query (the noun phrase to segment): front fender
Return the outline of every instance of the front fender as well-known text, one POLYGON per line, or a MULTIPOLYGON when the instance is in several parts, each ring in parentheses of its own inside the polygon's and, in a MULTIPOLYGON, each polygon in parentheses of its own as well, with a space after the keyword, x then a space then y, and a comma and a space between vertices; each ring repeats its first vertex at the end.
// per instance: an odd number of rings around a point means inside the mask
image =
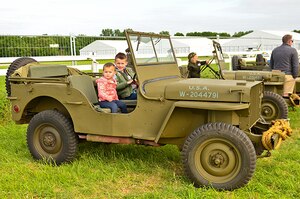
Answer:
POLYGON ((219 122, 223 121, 224 122, 232 124, 233 123, 238 123, 237 118, 237 114, 234 112, 241 110, 247 110, 251 104, 245 103, 246 104, 236 103, 231 103, 209 102, 185 101, 176 101, 171 107, 155 139, 155 142, 158 142, 161 137, 181 138, 192 132, 196 128, 205 123, 212 122, 218 117, 219 122))

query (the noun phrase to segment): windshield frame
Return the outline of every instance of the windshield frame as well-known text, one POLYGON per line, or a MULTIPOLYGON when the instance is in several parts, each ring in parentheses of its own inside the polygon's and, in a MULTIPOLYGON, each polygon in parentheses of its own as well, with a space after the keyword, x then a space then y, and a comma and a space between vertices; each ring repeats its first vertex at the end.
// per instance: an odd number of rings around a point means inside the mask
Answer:
POLYGON ((126 36, 129 48, 130 48, 132 58, 135 65, 138 66, 159 65, 164 64, 177 64, 177 62, 173 46, 171 41, 170 36, 151 33, 136 32, 130 31, 126 31, 126 36), (143 51, 148 54, 142 54, 143 51))

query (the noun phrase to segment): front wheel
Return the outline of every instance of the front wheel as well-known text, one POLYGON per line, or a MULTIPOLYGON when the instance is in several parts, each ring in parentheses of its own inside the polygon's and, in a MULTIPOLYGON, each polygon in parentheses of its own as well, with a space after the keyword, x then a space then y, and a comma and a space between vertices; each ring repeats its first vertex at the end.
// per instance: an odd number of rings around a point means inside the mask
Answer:
POLYGON ((182 155, 183 162, 186 174, 197 187, 202 186, 211 186, 218 189, 232 190, 244 186, 251 178, 255 170, 256 164, 256 157, 255 150, 251 141, 243 131, 231 125, 223 123, 209 123, 197 128, 186 140, 183 146, 182 155))
POLYGON ((77 137, 73 129, 73 126, 71 121, 58 111, 50 110, 46 110, 35 115, 31 120, 28 126, 27 133, 27 144, 31 154, 34 158, 38 160, 42 159, 47 162, 54 163, 58 165, 65 162, 69 162, 73 160, 76 154, 78 142, 77 137))

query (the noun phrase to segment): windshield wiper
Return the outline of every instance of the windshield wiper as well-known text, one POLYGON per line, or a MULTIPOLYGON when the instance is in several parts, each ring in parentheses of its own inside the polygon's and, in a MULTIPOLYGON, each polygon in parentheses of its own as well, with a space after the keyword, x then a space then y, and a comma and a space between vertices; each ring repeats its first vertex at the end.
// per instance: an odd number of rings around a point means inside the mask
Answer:
POLYGON ((154 46, 155 45, 161 41, 161 38, 156 38, 158 39, 154 42, 154 46))
POLYGON ((138 51, 140 43, 141 43, 141 38, 142 37, 138 36, 137 41, 138 41, 136 51, 138 51))

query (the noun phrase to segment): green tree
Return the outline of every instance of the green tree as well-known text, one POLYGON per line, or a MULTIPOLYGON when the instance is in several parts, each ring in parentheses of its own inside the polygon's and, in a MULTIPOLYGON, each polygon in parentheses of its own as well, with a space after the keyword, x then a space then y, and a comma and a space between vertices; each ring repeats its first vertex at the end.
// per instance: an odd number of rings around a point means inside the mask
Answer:
POLYGON ((231 35, 230 34, 225 32, 222 32, 217 34, 221 37, 230 37, 231 35))
POLYGON ((292 32, 300 33, 300 30, 293 30, 292 32))
POLYGON ((215 32, 206 31, 202 32, 190 32, 185 35, 188 36, 196 36, 207 37, 214 38, 218 35, 222 37, 230 37, 230 34, 223 32, 219 33, 215 32))
POLYGON ((170 35, 169 31, 163 31, 159 32, 159 34, 166 35, 170 36, 168 35, 170 35))
POLYGON ((125 36, 125 31, 121 32, 119 29, 115 29, 113 33, 113 36, 117 36, 121 37, 125 36))
POLYGON ((29 49, 25 39, 27 37, 17 36, 0 36, 0 57, 11 57, 28 56, 30 53, 30 49, 29 49))
POLYGON ((102 29, 100 36, 114 36, 114 31, 111 29, 102 29))
POLYGON ((234 37, 240 37, 250 33, 254 31, 252 30, 248 31, 243 32, 243 31, 236 32, 231 36, 234 37))
POLYGON ((124 32, 127 31, 133 31, 133 29, 129 28, 128 28, 124 30, 124 32))
POLYGON ((179 32, 177 32, 173 35, 176 36, 184 36, 184 34, 179 32))

